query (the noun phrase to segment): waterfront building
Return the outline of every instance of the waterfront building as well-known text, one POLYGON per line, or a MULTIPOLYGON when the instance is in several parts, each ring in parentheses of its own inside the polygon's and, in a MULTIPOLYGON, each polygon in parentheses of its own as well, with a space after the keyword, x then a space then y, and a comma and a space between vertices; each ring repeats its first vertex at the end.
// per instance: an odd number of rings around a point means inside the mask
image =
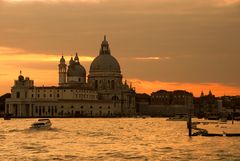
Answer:
POLYGON ((173 116, 177 114, 188 114, 191 109, 192 112, 193 108, 193 94, 183 90, 169 91, 164 90, 160 90, 152 93, 148 102, 146 98, 145 101, 137 102, 137 106, 139 110, 139 113, 144 115, 159 116, 173 116))
POLYGON ((109 44, 105 36, 102 42, 99 55, 95 58, 91 64, 88 77, 86 77, 86 70, 79 60, 78 54, 76 53, 75 57, 70 59, 68 66, 63 55, 58 66, 59 80, 59 86, 44 86, 40 87, 34 86, 34 81, 28 77, 24 77, 21 72, 17 80, 15 80, 14 85, 11 90, 11 98, 6 99, 5 108, 5 113, 9 113, 13 115, 13 117, 107 117, 124 116, 135 115, 136 111, 135 98, 136 94, 134 89, 122 81, 122 76, 120 66, 117 60, 111 54, 109 44))

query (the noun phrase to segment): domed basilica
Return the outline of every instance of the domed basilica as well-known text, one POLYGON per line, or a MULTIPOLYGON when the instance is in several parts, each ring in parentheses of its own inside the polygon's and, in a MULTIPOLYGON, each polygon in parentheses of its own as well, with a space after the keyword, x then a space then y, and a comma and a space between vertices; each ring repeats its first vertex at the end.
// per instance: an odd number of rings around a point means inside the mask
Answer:
POLYGON ((19 79, 15 81, 14 85, 12 88, 11 98, 6 100, 6 105, 5 112, 11 114, 15 117, 106 117, 127 116, 136 114, 135 98, 136 94, 133 88, 129 86, 125 81, 123 84, 121 70, 118 60, 112 56, 106 36, 104 36, 104 39, 101 44, 99 55, 95 58, 91 64, 88 78, 86 75, 86 70, 80 61, 77 52, 74 58, 71 58, 68 65, 63 55, 58 66, 59 70, 59 86, 41 87, 34 86, 34 82, 27 77, 26 78, 20 73, 19 79))

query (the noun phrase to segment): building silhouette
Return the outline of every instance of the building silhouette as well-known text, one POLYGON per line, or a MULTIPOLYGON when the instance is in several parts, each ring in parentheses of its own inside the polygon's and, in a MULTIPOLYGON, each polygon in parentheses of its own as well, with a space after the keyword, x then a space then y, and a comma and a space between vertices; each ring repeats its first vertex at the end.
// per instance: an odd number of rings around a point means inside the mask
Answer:
POLYGON ((102 42, 99 54, 93 61, 91 64, 88 78, 86 75, 86 71, 83 65, 81 64, 77 52, 74 58, 70 58, 68 66, 63 55, 58 66, 59 70, 59 86, 44 86, 40 87, 34 86, 34 81, 28 77, 24 77, 21 72, 17 80, 15 80, 14 85, 11 90, 11 98, 6 99, 5 108, 5 113, 9 113, 13 115, 13 117, 105 117, 124 116, 135 115, 136 111, 135 98, 136 94, 134 89, 130 87, 127 83, 123 83, 120 66, 117 60, 111 54, 109 44, 105 36, 102 42))

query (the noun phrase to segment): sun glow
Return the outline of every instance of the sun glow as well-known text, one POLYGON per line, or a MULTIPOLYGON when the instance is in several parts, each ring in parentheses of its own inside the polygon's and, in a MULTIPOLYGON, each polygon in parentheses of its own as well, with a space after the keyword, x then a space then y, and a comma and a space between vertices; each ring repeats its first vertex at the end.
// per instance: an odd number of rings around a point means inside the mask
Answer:
POLYGON ((198 96, 202 93, 201 92, 207 93, 211 90, 216 96, 231 95, 240 95, 240 88, 226 85, 218 83, 189 83, 171 82, 151 81, 136 79, 129 79, 129 80, 136 89, 137 92, 142 93, 146 93, 151 94, 151 93, 161 89, 170 90, 170 91, 177 90, 188 90, 186 91, 191 92, 195 95, 193 96, 198 96))

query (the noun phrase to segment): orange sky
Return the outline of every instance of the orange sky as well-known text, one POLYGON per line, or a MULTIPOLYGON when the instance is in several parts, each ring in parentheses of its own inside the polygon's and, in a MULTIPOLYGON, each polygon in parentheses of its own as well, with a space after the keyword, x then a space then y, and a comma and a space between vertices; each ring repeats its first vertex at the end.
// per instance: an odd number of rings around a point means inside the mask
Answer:
MULTIPOLYGON (((0 68, 3 69, 3 73, 0 75, 1 81, 0 91, 0 95, 10 91, 10 87, 13 85, 13 81, 18 77, 20 69, 22 71, 24 76, 27 76, 34 80, 36 86, 56 86, 58 83, 58 67, 59 59, 61 55, 58 56, 49 54, 29 53, 20 49, 2 48, 0 46, 1 51, 0 52, 0 68)), ((218 83, 191 83, 171 82, 151 81, 143 80, 136 78, 130 78, 123 78, 127 80, 128 84, 132 83, 133 87, 135 87, 137 92, 142 93, 146 93, 150 94, 155 91, 162 89, 173 91, 174 90, 186 90, 193 93, 195 96, 199 96, 202 91, 206 94, 211 90, 216 96, 229 95, 240 95, 240 88, 226 85, 218 83)), ((89 56, 80 56, 80 60, 88 71, 90 64, 94 58, 89 56)), ((65 56, 66 60, 70 60, 70 56, 65 56)), ((123 73, 125 73, 127 69, 122 68, 123 73)))
POLYGON ((203 90, 205 94, 210 90, 217 95, 240 95, 240 66, 239 62, 240 58, 240 23, 239 19, 240 9, 240 0, 133 0, 0 0, 0 95, 9 92, 14 80, 22 69, 24 75, 34 79, 36 85, 57 85, 58 79, 57 65, 62 53, 66 56, 67 63, 77 50, 80 56, 80 60, 88 73, 91 62, 98 54, 103 35, 107 34, 112 54, 120 63, 123 76, 136 87, 137 92, 151 93, 160 89, 172 90, 181 89, 191 91, 198 97, 203 90))

